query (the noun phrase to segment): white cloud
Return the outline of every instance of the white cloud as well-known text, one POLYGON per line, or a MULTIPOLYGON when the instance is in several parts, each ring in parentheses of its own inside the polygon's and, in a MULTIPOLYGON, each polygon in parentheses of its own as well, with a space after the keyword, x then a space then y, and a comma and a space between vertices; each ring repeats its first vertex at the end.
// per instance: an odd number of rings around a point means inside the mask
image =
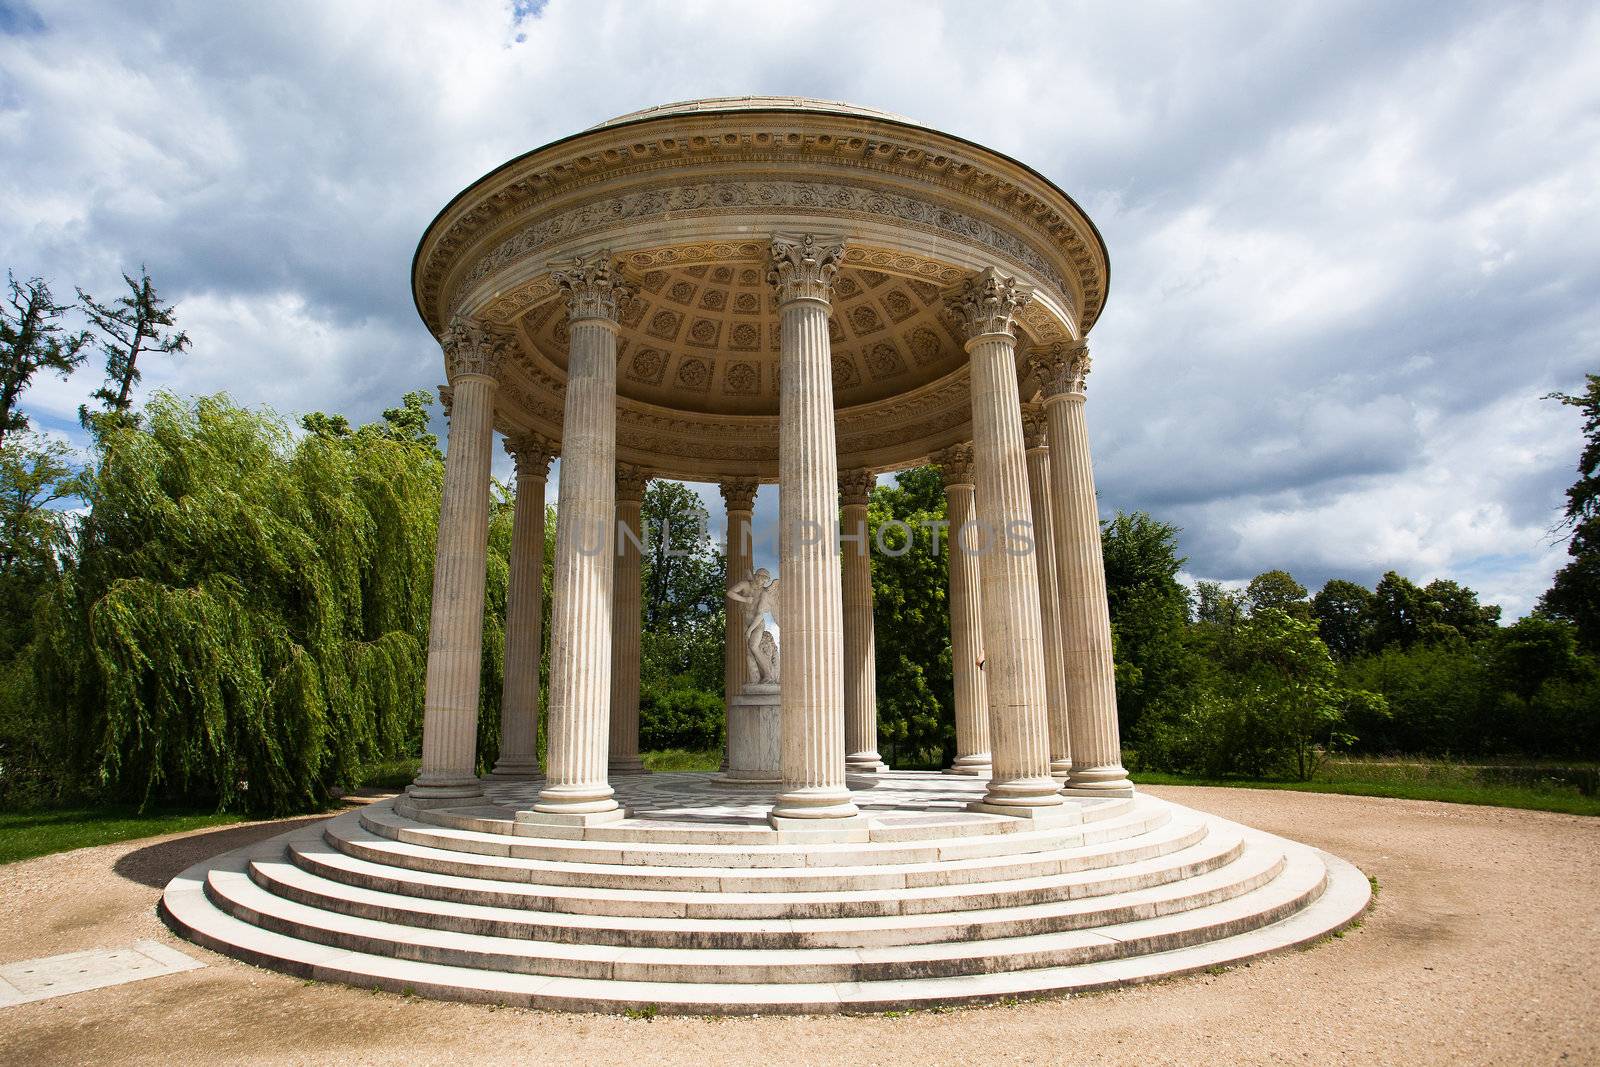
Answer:
MULTIPOLYGON (((1193 573, 1238 578, 1288 562, 1305 581, 1384 568, 1461 577, 1517 613, 1540 593, 1561 556, 1544 538, 1577 449, 1574 421, 1533 398, 1578 385, 1600 342, 1600 74, 1600 14, 1577 2, 1507 10, 1489 3, 1446 5, 976 5, 698 2, 664 5, 555 1, 518 23, 508 2, 175 5, 152 9, 61 0, 0 19, 0 238, 12 269, 107 298, 143 260, 196 341, 192 354, 146 367, 146 387, 230 392, 244 402, 373 418, 407 389, 432 387, 442 375, 436 350, 409 306, 409 255, 428 220, 460 187, 511 156, 616 114, 668 100, 737 93, 796 93, 871 103, 983 142, 1035 165, 1086 204, 1107 237, 1114 263, 1109 307, 1095 331, 1091 419, 1105 505, 1142 508, 1181 523, 1193 573)), ((66 383, 43 379, 26 399, 43 423, 65 427, 100 373, 90 366, 66 383)))

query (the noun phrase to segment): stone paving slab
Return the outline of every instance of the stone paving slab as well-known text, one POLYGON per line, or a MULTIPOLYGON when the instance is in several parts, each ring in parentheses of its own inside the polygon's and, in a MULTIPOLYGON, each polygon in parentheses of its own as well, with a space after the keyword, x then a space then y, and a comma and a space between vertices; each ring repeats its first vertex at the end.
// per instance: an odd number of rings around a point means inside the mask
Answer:
POLYGON ((204 967, 204 963, 160 943, 145 940, 124 948, 91 950, 0 965, 0 1007, 12 1006, 204 967))

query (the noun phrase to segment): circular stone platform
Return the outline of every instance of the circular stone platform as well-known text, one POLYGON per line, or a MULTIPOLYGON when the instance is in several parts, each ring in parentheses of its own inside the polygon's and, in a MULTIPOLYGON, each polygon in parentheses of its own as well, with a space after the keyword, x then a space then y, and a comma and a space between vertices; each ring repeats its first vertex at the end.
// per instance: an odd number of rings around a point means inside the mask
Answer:
POLYGON ((963 810, 984 791, 978 780, 913 771, 850 780, 864 829, 788 833, 767 828, 771 789, 712 785, 707 775, 662 774, 616 781, 630 817, 610 825, 571 828, 517 823, 541 782, 486 782, 487 805, 417 809, 398 797, 194 866, 166 887, 160 912, 178 933, 226 955, 302 976, 435 997, 551 1009, 611 1011, 645 1007, 697 1014, 875 1011, 1105 988, 1231 963, 1308 942, 1353 921, 1369 901, 1369 883, 1353 866, 1318 850, 1154 798, 1070 800, 1066 821, 1046 827, 963 810))

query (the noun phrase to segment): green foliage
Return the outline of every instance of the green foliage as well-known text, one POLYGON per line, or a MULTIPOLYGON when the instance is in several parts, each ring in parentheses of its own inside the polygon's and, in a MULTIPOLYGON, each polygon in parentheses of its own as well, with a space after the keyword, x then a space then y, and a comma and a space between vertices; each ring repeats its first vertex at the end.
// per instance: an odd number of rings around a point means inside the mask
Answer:
POLYGON ((1551 394, 1549 398, 1582 411, 1584 444, 1577 463, 1579 477, 1568 490, 1562 525, 1571 530, 1568 542, 1569 562, 1556 574, 1551 587, 1541 599, 1539 607, 1542 612, 1567 621, 1576 626, 1579 641, 1591 652, 1600 653, 1600 375, 1586 375, 1586 391, 1578 395, 1551 394))
POLYGON ((419 724, 434 536, 442 469, 435 455, 376 433, 295 438, 277 416, 245 410, 218 396, 185 403, 162 393, 146 408, 144 429, 129 420, 104 423, 97 437, 98 464, 84 491, 90 505, 74 557, 44 605, 34 652, 39 698, 67 718, 76 768, 114 797, 138 803, 206 803, 227 810, 279 813, 323 806, 335 785, 352 782, 361 764, 406 753, 415 746, 419 724))
POLYGON ((643 584, 641 654, 641 682, 668 689, 670 680, 685 675, 693 686, 720 698, 723 685, 724 556, 706 535, 708 515, 697 494, 679 481, 652 480, 645 489, 641 512, 647 546, 641 562, 643 584))
POLYGON ((137 281, 127 274, 123 276, 129 292, 108 304, 98 303, 81 289, 77 291, 83 310, 98 334, 99 344, 106 358, 106 376, 104 384, 91 395, 102 404, 102 413, 91 413, 86 405, 80 407, 80 419, 86 428, 109 416, 115 421, 126 421, 131 407, 131 389, 143 378, 138 363, 141 354, 178 354, 190 345, 189 339, 184 331, 173 331, 175 308, 161 301, 145 268, 141 265, 141 276, 137 281))
POLYGON ((1244 594, 1244 602, 1247 609, 1252 615, 1266 609, 1278 610, 1298 620, 1308 621, 1312 615, 1307 598, 1307 590, 1286 571, 1276 569, 1264 572, 1251 580, 1248 584, 1244 594))
POLYGON ((652 751, 676 749, 707 751, 721 748, 724 736, 724 707, 720 695, 692 685, 689 678, 681 676, 662 686, 654 684, 641 687, 640 712, 640 747, 652 751))
POLYGON ((1321 637, 1337 661, 1346 663, 1366 651, 1373 644, 1374 594, 1363 586, 1343 579, 1330 579, 1312 600, 1311 607, 1321 637))
POLYGON ((89 339, 87 333, 66 334, 59 321, 71 308, 56 304, 46 282, 36 277, 19 284, 8 270, 8 298, 0 308, 0 445, 4 444, 9 433, 29 429, 29 418, 18 406, 19 399, 39 370, 51 370, 66 378, 83 359, 82 349, 89 339))
POLYGON ((1186 626, 1190 597, 1176 576, 1185 561, 1176 554, 1177 528, 1141 512, 1121 513, 1102 525, 1102 542, 1116 663, 1118 709, 1124 734, 1133 735, 1146 711, 1183 702, 1199 667, 1186 646, 1186 626))
POLYGON ((935 467, 920 467, 897 473, 894 486, 875 486, 868 507, 868 522, 875 546, 872 559, 876 685, 880 749, 893 767, 935 767, 947 765, 954 757, 953 677, 949 636, 947 545, 933 531, 946 521, 946 505, 941 478, 935 467))

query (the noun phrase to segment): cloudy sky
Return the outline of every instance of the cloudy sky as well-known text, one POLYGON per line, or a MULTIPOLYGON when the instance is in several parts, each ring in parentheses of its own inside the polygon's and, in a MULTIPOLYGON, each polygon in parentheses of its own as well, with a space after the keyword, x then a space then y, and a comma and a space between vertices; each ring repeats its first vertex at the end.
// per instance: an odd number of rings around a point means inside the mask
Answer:
MULTIPOLYGON (((1600 10, 1586 3, 949 4, 876 2, 576 2, 138 4, 0 0, 0 266, 109 299, 143 261, 195 342, 191 354, 147 367, 144 388, 215 392, 292 413, 327 409, 368 421, 405 391, 440 381, 441 357, 411 307, 407 266, 422 228, 455 192, 505 159, 614 115, 670 100, 749 93, 811 95, 885 108, 1022 158, 1072 193, 1103 230, 1114 262, 1109 306, 1092 335, 1091 426, 1103 512, 1139 508, 1180 526, 1190 575, 1235 580, 1282 566, 1313 588, 1332 575, 1372 583, 1383 571, 1464 580, 1514 617, 1529 609, 1564 556, 1550 532, 1579 450, 1577 417, 1540 395, 1576 388, 1600 360, 1600 10)), ((92 365, 69 381, 41 380, 24 401, 39 425, 67 433, 101 369, 92 365)))

